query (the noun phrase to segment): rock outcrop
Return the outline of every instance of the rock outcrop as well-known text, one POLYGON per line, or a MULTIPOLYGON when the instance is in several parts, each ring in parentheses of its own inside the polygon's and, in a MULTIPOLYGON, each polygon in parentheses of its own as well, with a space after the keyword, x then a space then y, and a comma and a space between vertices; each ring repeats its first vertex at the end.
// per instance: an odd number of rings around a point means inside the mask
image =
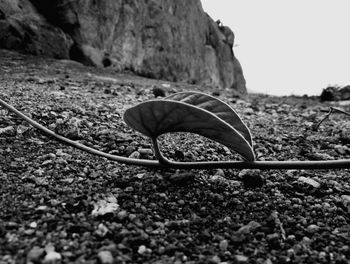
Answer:
POLYGON ((200 0, 142 0, 136 1, 124 0, 0 0, 0 47, 19 50, 33 54, 42 55, 58 58, 77 60, 87 65, 102 66, 111 66, 119 70, 128 70, 147 77, 176 81, 184 81, 195 84, 202 84, 220 88, 232 88, 242 94, 246 93, 245 81, 240 64, 233 54, 234 34, 230 29, 214 21, 203 11, 200 0))

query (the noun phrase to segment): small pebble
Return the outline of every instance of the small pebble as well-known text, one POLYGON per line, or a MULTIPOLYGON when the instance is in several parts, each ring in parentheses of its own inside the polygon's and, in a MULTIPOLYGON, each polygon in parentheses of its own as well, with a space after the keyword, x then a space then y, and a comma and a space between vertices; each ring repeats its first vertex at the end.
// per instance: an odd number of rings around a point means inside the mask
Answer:
POLYGON ((269 258, 267 258, 264 262, 264 264, 273 264, 272 260, 269 258))
POLYGON ((135 189, 131 186, 129 186, 125 188, 125 192, 133 192, 134 190, 135 189))
POLYGON ((287 250, 287 256, 289 257, 293 257, 295 254, 295 250, 292 248, 291 248, 287 250))
POLYGON ((241 178, 243 183, 246 188, 258 188, 263 186, 265 182, 265 180, 263 176, 261 175, 261 171, 259 170, 250 170, 246 169, 248 170, 242 170, 239 174, 238 176, 241 178))
POLYGON ((195 178, 195 174, 192 172, 185 172, 181 173, 176 173, 170 176, 169 179, 170 181, 175 183, 178 184, 183 185, 181 184, 186 184, 194 180, 195 178))
POLYGON ((302 176, 298 178, 298 181, 305 184, 309 185, 314 188, 318 188, 320 187, 320 183, 319 183, 316 181, 312 179, 307 177, 302 176))
POLYGON ((217 177, 225 177, 225 172, 221 169, 217 169, 215 174, 214 177, 216 176, 217 177))
POLYGON ((214 90, 212 93, 213 96, 220 96, 220 91, 218 90, 214 90))
POLYGON ((164 246, 160 246, 158 250, 158 253, 162 255, 162 253, 163 255, 165 251, 165 247, 164 246))
POLYGON ((62 258, 60 253, 53 251, 49 251, 51 252, 48 252, 43 261, 44 264, 53 264, 60 263, 61 259, 62 258))
POLYGON ((45 158, 49 159, 53 159, 51 160, 56 159, 56 155, 54 153, 50 153, 46 155, 45 158))
POLYGON ((305 155, 311 160, 333 160, 334 158, 330 155, 326 153, 312 153, 305 155))
POLYGON ((98 226, 98 229, 94 232, 100 237, 105 237, 109 230, 103 223, 100 223, 98 226))
POLYGON ((239 228, 238 233, 247 234, 254 232, 256 230, 261 227, 261 224, 255 221, 250 221, 249 223, 239 228))
POLYGON ((224 150, 226 155, 231 155, 232 153, 228 147, 224 146, 223 149, 224 150))
POLYGON ((101 264, 113 264, 114 262, 114 258, 111 252, 106 250, 102 251, 101 250, 98 254, 98 258, 101 264))
POLYGON ((140 179, 145 178, 143 177, 147 174, 143 173, 138 173, 140 174, 136 174, 136 178, 140 179))
POLYGON ((9 136, 14 136, 16 135, 16 131, 14 127, 10 126, 4 128, 0 128, 0 135, 9 136))
POLYGON ((245 116, 246 115, 250 115, 254 114, 254 110, 252 108, 248 107, 246 108, 245 108, 243 112, 245 116))
POLYGON ((179 206, 180 205, 184 205, 185 203, 185 201, 181 199, 179 200, 178 201, 179 206))
POLYGON ((342 202, 345 208, 346 208, 348 213, 350 213, 350 195, 343 195, 341 196, 342 202))
POLYGON ((338 250, 341 252, 345 254, 349 254, 350 252, 350 246, 349 245, 345 245, 343 246, 338 250))
POLYGON ((312 224, 307 227, 307 231, 310 233, 314 233, 318 231, 320 228, 320 227, 314 224, 312 224))
POLYGON ((279 248, 280 246, 280 237, 278 233, 274 233, 272 234, 268 234, 266 237, 266 239, 268 243, 271 248, 279 248))
POLYGON ((311 243, 312 241, 309 237, 305 236, 304 236, 302 240, 302 243, 306 245, 311 243))
POLYGON ((29 225, 30 228, 37 228, 37 223, 35 222, 31 222, 29 225))
POLYGON ((219 246, 221 251, 227 251, 228 246, 228 242, 225 238, 224 240, 221 240, 219 246))
POLYGON ((44 249, 37 246, 35 246, 28 252, 27 257, 27 262, 32 262, 34 263, 39 262, 40 258, 42 257, 44 253, 44 249))
POLYGON ((24 231, 24 234, 29 235, 33 235, 35 232, 35 230, 33 229, 28 229, 24 231))
POLYGON ((153 153, 152 149, 140 148, 142 149, 140 149, 137 151, 141 154, 140 155, 148 157, 148 156, 152 156, 153 154, 153 153))
POLYGON ((180 160, 184 160, 185 156, 183 151, 177 150, 175 150, 174 156, 175 158, 180 160))
POLYGON ((157 87, 153 87, 152 91, 153 95, 157 98, 158 97, 165 97, 166 95, 165 91, 164 90, 164 89, 157 87))
POLYGON ((127 216, 128 218, 128 212, 126 210, 122 210, 117 213, 117 218, 121 221, 125 219, 127 216))
POLYGON ((217 264, 221 263, 221 260, 219 256, 216 255, 211 258, 209 263, 217 264))
POLYGON ((349 148, 347 146, 339 145, 335 145, 334 148, 338 153, 342 155, 346 155, 347 153, 348 151, 349 153, 349 148))
POLYGON ((286 243, 287 242, 291 244, 294 244, 296 242, 296 238, 295 235, 288 235, 286 239, 286 243))
POLYGON ((233 263, 242 264, 249 263, 249 258, 247 256, 241 255, 234 255, 234 258, 235 262, 233 263))
POLYGON ((140 247, 139 245, 138 252, 140 255, 148 255, 152 253, 152 250, 148 248, 144 245, 141 245, 140 247))
POLYGON ((319 259, 323 261, 322 262, 328 261, 327 260, 326 258, 327 256, 326 252, 322 251, 320 252, 319 253, 319 259))
POLYGON ((132 152, 129 156, 129 158, 138 159, 139 159, 141 155, 140 152, 136 151, 132 152))
POLYGON ((129 219, 130 221, 134 221, 137 217, 136 214, 131 214, 133 213, 129 214, 129 219))
POLYGON ((42 212, 47 211, 49 210, 49 207, 44 205, 40 205, 42 206, 38 206, 36 209, 36 211, 44 211, 42 212))
POLYGON ((128 145, 125 149, 125 153, 128 157, 129 156, 135 151, 135 147, 130 145, 128 145))
POLYGON ((138 252, 138 253, 142 255, 146 253, 147 249, 146 246, 142 245, 140 247, 139 245, 138 252))

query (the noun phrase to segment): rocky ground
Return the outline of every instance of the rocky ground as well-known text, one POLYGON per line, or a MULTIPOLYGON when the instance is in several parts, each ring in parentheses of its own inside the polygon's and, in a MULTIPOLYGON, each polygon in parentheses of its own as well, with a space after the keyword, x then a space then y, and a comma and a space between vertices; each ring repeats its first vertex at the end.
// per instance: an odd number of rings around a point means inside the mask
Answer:
MULTIPOLYGON (((350 263, 350 170, 297 171, 293 170, 211 170, 189 171, 156 170, 119 164, 66 146, 42 134, 8 111, 0 107, 0 263, 266 263, 350 263)), ((154 159, 149 140, 127 127, 121 118, 125 109, 147 99, 154 98, 154 88, 160 88, 167 94, 189 89, 214 94, 232 105, 252 131, 257 160, 320 160, 348 158, 350 153, 350 123, 348 117, 336 113, 322 124, 317 132, 312 129, 328 110, 329 105, 318 102, 317 98, 250 96, 244 100, 233 97, 230 91, 212 91, 206 88, 146 79, 129 75, 112 75, 112 71, 85 67, 77 63, 26 56, 0 50, 0 97, 42 124, 56 131, 65 126, 72 128, 68 136, 96 149, 119 155, 154 159)), ((240 158, 223 146, 196 135, 178 133, 164 136, 161 143, 164 154, 171 159, 186 161, 195 160, 231 160, 240 158)), ((342 106, 348 112, 350 107, 342 106)))

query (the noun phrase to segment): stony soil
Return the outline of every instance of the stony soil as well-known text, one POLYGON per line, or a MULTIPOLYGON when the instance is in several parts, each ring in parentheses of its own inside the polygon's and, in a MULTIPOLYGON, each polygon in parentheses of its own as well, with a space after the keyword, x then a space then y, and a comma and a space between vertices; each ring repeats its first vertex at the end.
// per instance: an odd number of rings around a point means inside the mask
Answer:
MULTIPOLYGON (((295 171, 291 170, 211 170, 189 171, 156 170, 119 164, 66 146, 42 134, 8 111, 0 108, 0 263, 241 263, 350 263, 350 170, 295 171)), ((123 111, 132 105, 154 97, 154 88, 160 88, 168 94, 184 90, 197 90, 211 94, 214 92, 206 88, 146 79, 130 75, 112 74, 112 70, 99 70, 82 66, 76 63, 26 56, 2 50, 0 54, 0 97, 42 124, 58 132, 63 131, 69 137, 94 148, 117 155, 154 159, 149 139, 128 128, 122 120, 123 111)), ((312 128, 325 114, 329 105, 319 103, 317 98, 250 96, 244 100, 233 97, 230 91, 214 91, 215 95, 232 105, 251 129, 255 143, 254 148, 258 160, 319 160, 348 158, 350 153, 350 123, 348 117, 337 113, 322 124, 316 133, 312 128)), ((181 161, 200 160, 231 160, 240 158, 223 146, 196 135, 177 133, 162 137, 162 150, 169 158, 181 161)))

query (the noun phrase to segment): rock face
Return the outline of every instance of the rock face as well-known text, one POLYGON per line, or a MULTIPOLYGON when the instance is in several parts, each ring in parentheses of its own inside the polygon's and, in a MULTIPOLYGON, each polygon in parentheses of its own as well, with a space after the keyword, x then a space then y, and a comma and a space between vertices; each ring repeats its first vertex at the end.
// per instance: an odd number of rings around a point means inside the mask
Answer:
POLYGON ((0 0, 0 47, 2 48, 19 50, 37 55, 44 55, 56 58, 69 58, 69 49, 73 42, 70 36, 66 34, 59 28, 47 23, 46 19, 39 13, 29 1, 25 0, 0 0))
POLYGON ((126 0, 0 0, 0 47, 8 49, 15 49, 34 54, 60 58, 77 60, 87 65, 102 66, 111 66, 119 70, 130 70, 140 75, 173 81, 184 81, 195 84, 202 84, 220 88, 232 88, 242 94, 246 93, 245 81, 240 64, 233 54, 234 34, 229 28, 215 22, 203 11, 200 0, 142 0, 136 1, 126 0))

